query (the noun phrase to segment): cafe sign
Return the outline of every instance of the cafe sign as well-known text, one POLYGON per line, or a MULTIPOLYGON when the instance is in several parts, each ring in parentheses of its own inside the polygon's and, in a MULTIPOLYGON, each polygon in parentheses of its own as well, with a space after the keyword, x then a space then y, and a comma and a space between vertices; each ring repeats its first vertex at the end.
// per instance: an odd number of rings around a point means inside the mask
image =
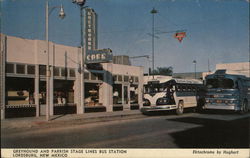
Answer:
POLYGON ((112 61, 113 56, 112 51, 100 50, 89 50, 89 52, 88 50, 86 54, 86 58, 85 60, 87 64, 92 63, 103 63, 112 61))

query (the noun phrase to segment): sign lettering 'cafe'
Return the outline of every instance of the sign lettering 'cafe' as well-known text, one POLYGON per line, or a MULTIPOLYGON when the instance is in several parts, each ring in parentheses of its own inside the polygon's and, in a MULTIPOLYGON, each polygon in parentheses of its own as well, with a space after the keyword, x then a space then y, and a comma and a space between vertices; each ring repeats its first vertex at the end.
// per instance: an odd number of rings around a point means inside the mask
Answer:
POLYGON ((93 50, 87 51, 86 56, 86 63, 103 63, 111 61, 113 56, 112 53, 113 52, 109 49, 105 50, 93 50))

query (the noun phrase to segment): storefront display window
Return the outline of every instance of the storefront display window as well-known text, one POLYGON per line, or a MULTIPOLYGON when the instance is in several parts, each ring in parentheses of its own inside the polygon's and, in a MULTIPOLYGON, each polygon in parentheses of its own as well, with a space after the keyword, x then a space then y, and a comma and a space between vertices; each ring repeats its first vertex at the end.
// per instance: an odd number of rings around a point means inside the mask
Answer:
POLYGON ((124 104, 128 104, 128 86, 124 86, 123 90, 124 92, 123 91, 124 95, 124 104))
POLYGON ((34 104, 34 79, 28 78, 23 78, 7 77, 6 80, 6 101, 7 105, 19 105, 30 104, 34 104))
POLYGON ((122 84, 114 84, 113 87, 113 103, 114 105, 118 104, 122 104, 122 84))
POLYGON ((138 85, 130 85, 130 104, 138 104, 138 85))
POLYGON ((73 81, 57 80, 55 80, 54 83, 54 103, 59 104, 75 103, 74 102, 74 94, 73 85, 73 81))
POLYGON ((85 83, 85 105, 88 106, 98 106, 100 105, 99 100, 99 89, 100 83, 85 83))

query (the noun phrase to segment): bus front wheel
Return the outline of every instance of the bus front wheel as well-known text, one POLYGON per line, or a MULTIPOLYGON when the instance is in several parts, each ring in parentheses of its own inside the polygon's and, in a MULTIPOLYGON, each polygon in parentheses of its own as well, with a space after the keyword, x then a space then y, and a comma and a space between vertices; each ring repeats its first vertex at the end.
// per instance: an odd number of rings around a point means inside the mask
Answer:
POLYGON ((248 104, 246 100, 244 100, 244 103, 243 101, 240 113, 243 114, 248 112, 248 104))
POLYGON ((183 101, 179 101, 178 106, 176 110, 177 115, 179 115, 183 114, 184 109, 184 105, 183 101))

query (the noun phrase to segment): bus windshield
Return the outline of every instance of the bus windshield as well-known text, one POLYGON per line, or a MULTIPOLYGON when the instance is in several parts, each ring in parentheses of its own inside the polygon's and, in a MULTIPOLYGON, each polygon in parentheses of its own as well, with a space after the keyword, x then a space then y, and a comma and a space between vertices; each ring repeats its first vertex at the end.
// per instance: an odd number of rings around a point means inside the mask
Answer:
POLYGON ((208 88, 217 88, 230 89, 234 88, 234 81, 232 79, 224 78, 216 78, 214 79, 208 79, 206 82, 207 89, 208 88))
POLYGON ((164 90, 164 86, 163 88, 162 84, 147 84, 149 85, 145 85, 145 93, 154 93, 163 92, 164 90))

